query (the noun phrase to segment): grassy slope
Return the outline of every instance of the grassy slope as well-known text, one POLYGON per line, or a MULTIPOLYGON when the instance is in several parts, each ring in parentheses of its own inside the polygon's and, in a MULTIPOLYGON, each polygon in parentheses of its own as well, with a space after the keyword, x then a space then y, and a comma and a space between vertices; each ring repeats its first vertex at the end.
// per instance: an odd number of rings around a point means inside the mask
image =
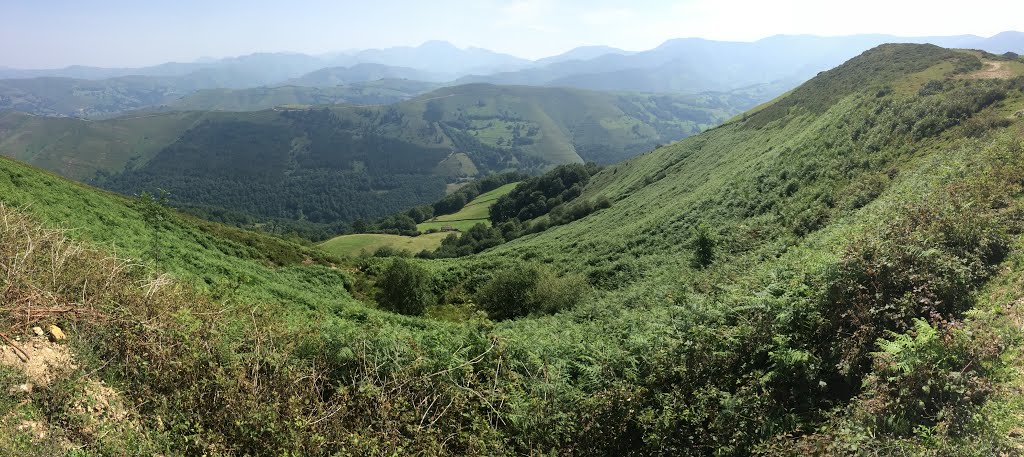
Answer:
POLYGON ((333 255, 353 257, 363 254, 371 254, 381 247, 385 247, 417 253, 423 250, 433 250, 440 246, 443 238, 449 235, 449 233, 433 233, 431 234, 424 234, 414 237, 385 234, 356 234, 339 236, 319 244, 319 248, 333 255))
MULTIPOLYGON (((6 273, 0 280, 7 306, 0 310, 0 332, 22 338, 30 332, 17 312, 32 308, 73 310, 48 314, 43 324, 56 323, 67 331, 77 367, 52 372, 59 382, 46 388, 37 387, 27 403, 6 395, 0 401, 0 455, 48 455, 74 451, 75 455, 167 455, 292 453, 317 454, 328 448, 364 455, 399 447, 405 398, 427 392, 461 404, 484 405, 459 387, 433 376, 446 368, 473 365, 472 357, 486 349, 486 341, 464 326, 396 316, 359 304, 346 292, 347 277, 320 251, 166 212, 159 226, 160 253, 151 250, 153 228, 135 204, 122 197, 84 186, 5 158, 0 158, 0 264, 6 273), (107 406, 86 410, 84 405, 96 405, 95 386, 104 383, 104 397, 128 418, 112 415, 107 406), (393 380, 419 379, 415 384, 393 384, 393 380)), ((432 453, 452 452, 443 436, 429 432, 419 434, 432 453)), ((25 375, 0 365, 0 383, 7 386, 25 383, 25 375)), ((434 421, 439 425, 456 420, 450 430, 466 429, 471 423, 443 414, 434 421)), ((484 446, 460 452, 492 454, 484 440, 484 446)))
MULTIPOLYGON (((446 232, 425 234, 414 237, 384 234, 356 234, 339 236, 319 244, 318 247, 333 255, 354 257, 364 253, 372 253, 381 247, 385 247, 417 253, 423 250, 434 250, 440 246, 443 239, 451 233, 446 232)), ((518 183, 511 183, 478 196, 457 213, 437 217, 416 226, 421 232, 446 226, 450 226, 463 232, 479 222, 489 226, 488 208, 497 198, 510 192, 518 183)))
POLYGON ((179 113, 167 115, 149 115, 101 121, 89 121, 71 118, 50 118, 17 113, 0 114, 0 150, 0 154, 15 158, 78 180, 92 178, 97 171, 117 171, 123 169, 135 157, 139 165, 148 160, 160 150, 178 138, 184 131, 193 126, 204 117, 202 113, 179 113))
MULTIPOLYGON (((489 268, 526 258, 543 262, 565 271, 581 272, 610 291, 595 303, 551 320, 549 324, 516 321, 500 332, 516 345, 536 344, 536 358, 558 361, 556 365, 569 372, 623 364, 623 379, 632 379, 628 367, 646 364, 645 351, 659 351, 666 346, 653 335, 672 334, 674 326, 691 326, 715 306, 756 306, 759 297, 793 277, 829 272, 852 239, 872 236, 909 202, 922 200, 948 182, 955 182, 977 169, 979 150, 993 158, 1024 137, 1019 120, 984 141, 965 139, 959 128, 933 140, 889 146, 878 153, 849 149, 850 119, 868 115, 859 110, 882 84, 908 87, 928 81, 918 76, 921 71, 940 77, 953 68, 944 58, 953 58, 946 53, 927 55, 904 68, 907 73, 888 74, 842 68, 833 75, 860 80, 856 87, 839 80, 841 90, 816 81, 794 92, 805 100, 821 100, 815 93, 832 90, 834 103, 821 112, 821 105, 784 98, 787 117, 764 107, 765 119, 732 123, 607 169, 593 179, 584 196, 606 195, 614 202, 612 207, 571 223, 494 248, 477 257, 453 262, 447 267, 455 271, 489 268), (692 228, 705 223, 719 239, 719 262, 709 271, 696 270, 690 265, 692 228), (897 175, 874 202, 853 211, 848 205, 871 174, 897 175), (835 203, 825 225, 805 237, 794 235, 792 227, 809 211, 815 211, 824 199, 835 203), (609 360, 592 360, 593 354, 605 354, 609 360), (594 334, 609 335, 604 339, 591 339, 594 334), (686 301, 675 297, 691 295, 686 301)), ((1024 97, 1018 92, 979 115, 1005 119, 1024 106, 1024 97)), ((988 419, 1002 424, 1015 422, 1004 411, 988 419)), ((698 401, 687 395, 678 401, 698 401)), ((1006 297, 996 306, 1008 306, 1006 297)), ((971 440, 960 444, 971 448, 971 440)))
POLYGON ((421 232, 431 229, 439 229, 444 226, 451 226, 461 231, 465 230, 479 222, 490 226, 489 209, 495 200, 511 191, 519 183, 510 183, 478 196, 468 203, 459 211, 453 214, 437 216, 416 226, 421 232))
POLYGON ((47 225, 68 229, 73 238, 99 246, 121 257, 152 260, 155 267, 203 290, 221 292, 235 288, 239 298, 248 300, 293 302, 312 309, 352 302, 343 286, 345 279, 342 273, 329 267, 330 261, 322 253, 267 236, 225 227, 180 215, 169 215, 158 231, 145 222, 138 208, 124 197, 71 183, 55 175, 0 157, 0 199, 7 205, 24 208, 47 225), (153 233, 159 238, 158 247, 154 248, 153 233), (159 250, 159 260, 153 259, 154 250, 159 250))

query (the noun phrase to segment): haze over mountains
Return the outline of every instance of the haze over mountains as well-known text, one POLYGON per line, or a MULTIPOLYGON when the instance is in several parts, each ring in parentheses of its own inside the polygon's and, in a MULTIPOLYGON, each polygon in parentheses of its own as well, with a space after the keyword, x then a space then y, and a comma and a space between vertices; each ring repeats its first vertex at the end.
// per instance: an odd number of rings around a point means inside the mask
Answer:
MULTIPOLYGON (((669 40, 657 48, 635 53, 599 45, 576 48, 560 55, 532 61, 476 48, 460 49, 446 42, 430 41, 416 47, 398 47, 324 56, 282 53, 259 53, 238 57, 190 63, 168 63, 150 67, 117 69, 76 66, 49 70, 0 69, 0 110, 24 111, 36 114, 88 117, 108 116, 131 110, 167 105, 203 89, 244 89, 290 85, 309 87, 331 87, 384 79, 404 79, 453 85, 476 82, 499 84, 559 86, 598 90, 689 93, 737 90, 760 84, 760 101, 769 100, 816 74, 879 44, 889 42, 927 42, 946 47, 980 49, 999 54, 1010 51, 1024 53, 1024 33, 1006 32, 987 38, 970 35, 939 37, 900 37, 885 35, 857 35, 842 37, 793 36, 779 35, 752 42, 728 42, 690 38, 669 40), (41 80, 37 78, 69 78, 41 80)), ((196 109, 219 109, 217 100, 206 106, 191 102, 181 104, 196 109)), ((338 96, 327 100, 358 103, 362 100, 338 96)), ((235 103, 234 108, 248 109, 235 103)), ((307 101, 300 97, 295 103, 307 101)))

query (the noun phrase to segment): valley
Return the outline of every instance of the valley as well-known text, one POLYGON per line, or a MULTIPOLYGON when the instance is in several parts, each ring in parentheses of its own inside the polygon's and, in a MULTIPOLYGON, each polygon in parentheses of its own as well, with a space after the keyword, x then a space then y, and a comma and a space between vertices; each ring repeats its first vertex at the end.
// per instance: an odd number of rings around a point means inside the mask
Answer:
POLYGON ((679 38, 644 52, 595 45, 536 60, 442 42, 312 55, 279 53, 122 69, 78 67, 39 72, 1 69, 0 100, 0 153, 0 455, 762 455, 1019 455, 1024 449, 1024 70, 1015 31, 989 37, 775 36, 748 43, 679 38))
POLYGON ((588 161, 608 164, 702 131, 728 118, 738 109, 730 99, 670 95, 614 94, 567 89, 471 85, 440 89, 397 104, 373 106, 330 105, 246 112, 192 111, 143 114, 96 121, 11 114, 0 115, 0 153, 127 195, 166 190, 173 204, 199 215, 223 222, 235 221, 249 227, 270 222, 322 239, 356 220, 376 218, 441 198, 448 182, 511 170, 537 173, 558 164, 588 161))

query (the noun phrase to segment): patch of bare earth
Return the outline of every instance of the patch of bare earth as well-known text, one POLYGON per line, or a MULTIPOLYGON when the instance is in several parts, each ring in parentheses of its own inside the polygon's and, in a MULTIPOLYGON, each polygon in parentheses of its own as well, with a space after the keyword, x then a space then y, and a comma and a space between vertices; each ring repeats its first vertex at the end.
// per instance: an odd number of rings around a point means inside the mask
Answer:
MULTIPOLYGON (((6 388, 8 395, 25 398, 24 403, 32 402, 32 392, 36 389, 44 390, 54 382, 76 374, 77 366, 71 353, 65 345, 50 340, 45 336, 34 336, 20 341, 14 340, 0 346, 0 364, 22 372, 29 382, 6 388)), ((106 385, 101 381, 85 375, 75 381, 79 387, 75 389, 77 393, 64 406, 62 414, 68 417, 65 421, 75 424, 73 435, 90 441, 100 434, 126 427, 138 430, 139 425, 117 391, 106 385)), ((40 442, 46 440, 52 432, 45 419, 21 420, 14 429, 21 433, 31 433, 33 441, 40 442)), ((61 437, 56 442, 56 447, 66 451, 80 447, 61 437)), ((72 430, 58 430, 58 435, 67 435, 72 430)))
POLYGON ((1008 68, 1006 68, 1005 62, 997 61, 984 61, 984 69, 976 71, 963 76, 966 79, 1008 79, 1014 76, 1013 72, 1008 68))
POLYGON ((13 341, 13 346, 9 344, 0 346, 0 364, 18 370, 38 386, 45 386, 58 377, 76 368, 71 355, 66 346, 50 341, 45 337, 35 336, 24 342, 13 341))

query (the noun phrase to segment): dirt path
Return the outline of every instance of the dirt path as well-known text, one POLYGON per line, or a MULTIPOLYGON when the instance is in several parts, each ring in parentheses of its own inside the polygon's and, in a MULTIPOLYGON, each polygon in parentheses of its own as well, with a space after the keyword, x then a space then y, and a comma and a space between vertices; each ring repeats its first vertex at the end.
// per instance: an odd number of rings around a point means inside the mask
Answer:
POLYGON ((965 78, 970 79, 1008 79, 1013 77, 1013 73, 1010 69, 1005 67, 1005 62, 999 61, 984 61, 984 69, 966 75, 965 78))

